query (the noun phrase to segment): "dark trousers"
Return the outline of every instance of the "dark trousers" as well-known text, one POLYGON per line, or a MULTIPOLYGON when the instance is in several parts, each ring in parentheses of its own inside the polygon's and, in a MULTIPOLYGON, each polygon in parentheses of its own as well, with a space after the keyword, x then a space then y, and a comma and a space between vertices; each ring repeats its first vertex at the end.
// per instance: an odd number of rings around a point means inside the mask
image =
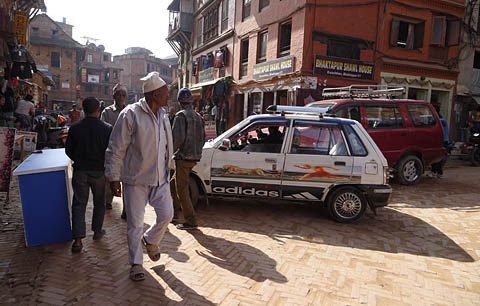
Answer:
POLYGON ((89 189, 92 189, 94 207, 92 221, 92 231, 99 232, 102 230, 105 212, 106 180, 105 176, 95 178, 79 171, 74 171, 72 181, 72 185, 74 193, 72 204, 72 227, 73 239, 86 237, 86 227, 85 218, 86 208, 88 201, 89 193, 89 189))
POLYGON ((197 222, 194 209, 190 197, 189 186, 190 174, 192 169, 197 163, 193 161, 177 160, 175 162, 175 172, 174 177, 170 184, 171 189, 171 193, 173 201, 174 211, 174 218, 178 218, 178 215, 181 207, 181 209, 186 223, 192 225, 197 226, 197 222))
POLYGON ((442 167, 441 162, 437 162, 439 163, 435 163, 431 164, 431 166, 432 172, 440 175, 443 175, 443 171, 442 167))

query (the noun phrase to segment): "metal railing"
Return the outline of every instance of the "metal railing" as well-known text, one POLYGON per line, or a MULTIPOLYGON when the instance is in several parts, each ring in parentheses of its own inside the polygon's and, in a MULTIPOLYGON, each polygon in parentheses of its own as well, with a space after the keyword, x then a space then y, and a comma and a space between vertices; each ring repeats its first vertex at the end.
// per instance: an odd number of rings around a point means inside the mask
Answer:
POLYGON ((323 89, 322 96, 331 98, 335 97, 344 98, 390 98, 399 96, 403 96, 405 93, 405 88, 401 87, 390 87, 387 85, 352 85, 347 87, 327 88, 323 89))

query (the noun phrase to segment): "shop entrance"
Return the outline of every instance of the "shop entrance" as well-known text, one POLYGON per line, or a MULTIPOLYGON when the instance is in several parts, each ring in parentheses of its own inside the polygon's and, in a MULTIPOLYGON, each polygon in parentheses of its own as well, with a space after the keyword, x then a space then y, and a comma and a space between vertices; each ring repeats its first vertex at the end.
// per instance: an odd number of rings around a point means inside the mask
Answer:
POLYGON ((264 95, 262 111, 262 113, 267 113, 267 111, 266 111, 269 106, 274 104, 274 93, 272 92, 265 92, 264 95))
POLYGON ((449 92, 447 91, 432 90, 431 92, 431 96, 430 101, 435 108, 436 108, 437 112, 442 115, 443 118, 447 119, 448 117, 449 109, 448 105, 449 99, 449 92))
POLYGON ((235 97, 233 111, 233 124, 231 125, 234 125, 239 122, 243 119, 244 105, 244 94, 236 94, 235 97))
POLYGON ((279 90, 281 91, 277 91, 277 99, 276 104, 279 105, 288 105, 287 92, 287 90, 279 90))

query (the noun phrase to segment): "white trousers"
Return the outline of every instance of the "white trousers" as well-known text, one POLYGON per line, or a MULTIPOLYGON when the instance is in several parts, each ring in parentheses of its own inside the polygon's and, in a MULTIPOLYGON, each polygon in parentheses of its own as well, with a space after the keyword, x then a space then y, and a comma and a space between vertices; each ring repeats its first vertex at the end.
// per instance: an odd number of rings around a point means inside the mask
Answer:
POLYGON ((143 254, 141 241, 142 233, 149 244, 159 245, 169 224, 173 217, 173 204, 170 191, 170 187, 167 182, 160 186, 136 185, 123 184, 124 199, 125 203, 125 208, 127 215, 127 236, 129 251, 129 260, 130 264, 142 264, 143 260, 143 254), (153 207, 156 213, 156 220, 144 234, 143 234, 145 209, 147 202, 153 207))

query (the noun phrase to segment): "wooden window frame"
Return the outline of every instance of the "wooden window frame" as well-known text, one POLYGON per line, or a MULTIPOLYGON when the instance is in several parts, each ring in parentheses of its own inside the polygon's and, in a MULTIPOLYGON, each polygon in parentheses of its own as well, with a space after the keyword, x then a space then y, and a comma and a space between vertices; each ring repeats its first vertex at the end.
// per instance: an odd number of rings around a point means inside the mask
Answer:
POLYGON ((264 30, 264 31, 259 32, 257 38, 257 63, 259 63, 266 62, 268 50, 268 30, 264 30), (263 40, 260 39, 264 36, 262 35, 266 35, 265 48, 265 54, 261 54, 262 52, 263 40))

